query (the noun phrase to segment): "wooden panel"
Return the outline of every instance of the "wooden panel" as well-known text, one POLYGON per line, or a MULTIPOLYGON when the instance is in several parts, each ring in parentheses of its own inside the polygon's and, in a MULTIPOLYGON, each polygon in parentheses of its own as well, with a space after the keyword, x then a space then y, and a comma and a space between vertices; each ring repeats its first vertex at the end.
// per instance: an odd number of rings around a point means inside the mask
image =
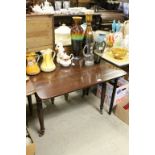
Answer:
POLYGON ((53 48, 54 46, 54 34, 53 19, 53 15, 27 15, 26 20, 26 51, 29 52, 34 51, 38 51, 47 48, 53 48))
POLYGON ((92 1, 90 0, 78 0, 78 3, 90 3, 92 1))
POLYGON ((115 20, 113 19, 123 21, 124 20, 124 16, 123 13, 119 13, 115 11, 105 11, 103 12, 99 12, 101 13, 101 17, 103 22, 106 20, 115 20))

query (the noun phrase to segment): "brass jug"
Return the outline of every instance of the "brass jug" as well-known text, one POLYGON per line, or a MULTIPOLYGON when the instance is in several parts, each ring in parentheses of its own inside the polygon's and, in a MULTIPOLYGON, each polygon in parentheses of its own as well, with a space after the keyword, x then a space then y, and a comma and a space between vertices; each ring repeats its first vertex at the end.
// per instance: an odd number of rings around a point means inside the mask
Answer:
POLYGON ((54 63, 55 53, 52 49, 48 49, 44 50, 39 51, 42 53, 43 59, 43 60, 40 67, 41 67, 41 70, 45 72, 50 72, 56 69, 56 67, 54 63))
POLYGON ((40 69, 38 63, 40 56, 39 58, 39 54, 38 56, 35 52, 30 52, 26 54, 26 63, 27 61, 26 70, 26 74, 29 75, 35 75, 39 73, 40 73, 40 69))

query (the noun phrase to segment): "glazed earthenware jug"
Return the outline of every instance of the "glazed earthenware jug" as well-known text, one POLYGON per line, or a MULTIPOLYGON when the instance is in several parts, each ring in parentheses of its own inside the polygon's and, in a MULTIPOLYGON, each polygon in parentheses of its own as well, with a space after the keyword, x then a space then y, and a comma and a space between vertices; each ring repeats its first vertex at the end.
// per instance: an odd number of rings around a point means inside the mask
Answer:
MULTIPOLYGON (((98 36, 94 39, 95 41, 95 48, 94 53, 97 53, 95 52, 102 54, 103 54, 104 50, 105 50, 106 44, 105 40, 106 38, 105 34, 98 34, 98 36)), ((94 60, 96 64, 99 63, 100 63, 101 57, 96 54, 94 54, 94 60)))
POLYGON ((40 56, 38 55, 34 52, 30 52, 26 54, 26 60, 27 64, 26 67, 26 71, 27 75, 35 75, 39 73, 40 73, 40 69, 38 63, 40 56))
POLYGON ((48 49, 44 50, 39 51, 42 53, 43 59, 43 60, 40 67, 41 67, 41 70, 45 72, 50 72, 56 69, 56 67, 54 63, 55 53, 52 49, 48 49))
POLYGON ((62 59, 60 59, 60 65, 64 67, 67 67, 71 65, 72 63, 72 61, 73 57, 74 59, 73 54, 67 55, 66 52, 62 59))

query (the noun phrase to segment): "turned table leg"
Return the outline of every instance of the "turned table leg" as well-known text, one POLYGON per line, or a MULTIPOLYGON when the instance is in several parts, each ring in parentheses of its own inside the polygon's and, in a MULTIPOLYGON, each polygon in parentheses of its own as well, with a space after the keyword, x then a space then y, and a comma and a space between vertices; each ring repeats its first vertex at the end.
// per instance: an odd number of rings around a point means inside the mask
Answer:
POLYGON ((40 125, 39 137, 40 136, 44 135, 45 130, 44 123, 43 110, 42 101, 38 96, 35 92, 35 95, 37 103, 37 111, 40 125))
POLYGON ((69 94, 67 92, 64 96, 66 101, 68 101, 68 98, 69 94))
POLYGON ((90 87, 86 88, 86 95, 90 95, 89 94, 90 87))
POLYGON ((102 83, 101 97, 100 108, 100 114, 103 114, 103 108, 105 96, 105 93, 106 83, 102 83))
POLYGON ((111 99, 109 110, 109 114, 111 114, 114 102, 115 93, 116 91, 118 78, 114 80, 114 86, 111 99))
POLYGON ((86 96, 84 95, 89 95, 89 91, 90 87, 83 89, 82 92, 83 90, 82 97, 86 96))
POLYGON ((55 97, 51 98, 51 103, 54 104, 54 98, 55 97))
POLYGON ((83 89, 82 92, 82 97, 84 97, 86 93, 86 89, 83 89))
POLYGON ((29 109, 30 110, 30 114, 32 117, 33 112, 32 103, 32 99, 31 95, 29 95, 27 96, 29 109))

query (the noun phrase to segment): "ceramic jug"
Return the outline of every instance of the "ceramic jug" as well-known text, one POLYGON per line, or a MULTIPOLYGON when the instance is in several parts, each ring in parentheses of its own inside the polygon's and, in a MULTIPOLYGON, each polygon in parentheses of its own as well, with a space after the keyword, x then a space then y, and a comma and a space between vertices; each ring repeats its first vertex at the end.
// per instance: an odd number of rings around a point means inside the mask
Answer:
POLYGON ((62 60, 61 58, 59 64, 60 62, 60 66, 61 64, 63 67, 67 67, 71 65, 72 64, 73 54, 67 55, 66 53, 64 54, 62 60))
POLYGON ((105 34, 97 34, 99 35, 95 38, 97 39, 93 39, 95 40, 95 49, 98 51, 96 52, 103 53, 106 46, 106 40, 105 42, 106 36, 105 34))
POLYGON ((26 54, 26 59, 27 63, 26 68, 26 73, 29 75, 35 75, 39 73, 40 73, 40 69, 38 63, 40 56, 39 58, 39 54, 38 56, 35 52, 30 52, 26 54))
MULTIPOLYGON (((103 54, 104 51, 106 46, 106 41, 105 43, 104 37, 99 37, 102 35, 98 35, 100 36, 96 39, 95 44, 95 48, 94 53, 97 53, 95 52, 102 54, 103 54)), ((94 54, 94 60, 96 64, 99 63, 100 63, 101 57, 96 54, 94 54)))
POLYGON ((53 61, 55 57, 55 52, 51 49, 47 49, 45 50, 41 50, 40 52, 42 53, 43 59, 43 60, 40 67, 41 67, 41 70, 45 72, 50 72, 56 69, 56 67, 53 61))
POLYGON ((123 25, 124 25, 124 37, 129 34, 129 21, 127 21, 129 20, 125 21, 123 25))

